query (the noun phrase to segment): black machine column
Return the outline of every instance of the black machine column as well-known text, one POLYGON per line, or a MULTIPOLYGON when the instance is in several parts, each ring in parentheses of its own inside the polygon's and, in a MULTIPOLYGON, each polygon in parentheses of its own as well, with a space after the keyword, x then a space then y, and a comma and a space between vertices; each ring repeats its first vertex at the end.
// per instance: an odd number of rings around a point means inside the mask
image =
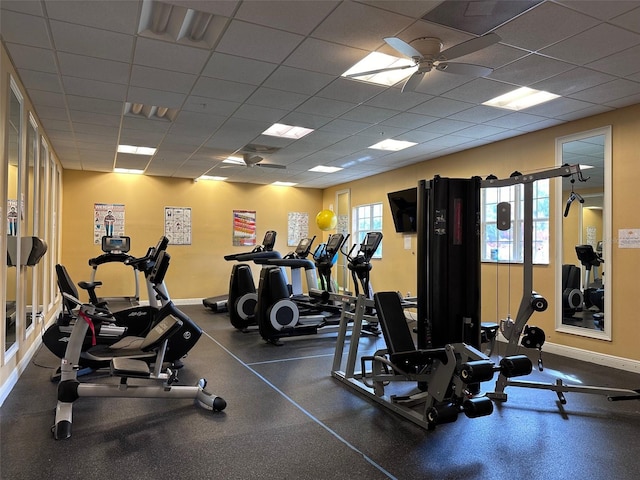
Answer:
POLYGON ((480 306, 480 178, 462 179, 441 178, 437 176, 429 181, 421 180, 418 185, 417 200, 417 271, 418 305, 417 340, 419 349, 443 347, 448 344, 462 342, 480 349, 481 328, 480 306))

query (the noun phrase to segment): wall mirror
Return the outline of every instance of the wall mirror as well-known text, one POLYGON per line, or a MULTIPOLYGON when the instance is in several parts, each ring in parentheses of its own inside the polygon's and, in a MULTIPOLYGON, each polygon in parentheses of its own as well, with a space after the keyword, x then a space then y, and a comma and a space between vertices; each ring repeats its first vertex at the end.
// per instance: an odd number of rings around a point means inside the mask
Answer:
MULTIPOLYGON (((49 245, 48 236, 46 232, 47 222, 47 187, 48 183, 47 170, 49 153, 47 144, 43 136, 41 137, 38 167, 38 204, 37 209, 38 213, 37 218, 37 236, 43 239, 49 245)), ((47 286, 48 285, 46 272, 50 271, 49 255, 47 253, 35 267, 36 271, 38 297, 37 302, 42 312, 44 312, 44 306, 48 304, 47 286)))
POLYGON ((607 286, 606 278, 611 275, 611 219, 611 126, 601 128, 556 139, 556 164, 561 165, 566 163, 580 165, 585 182, 568 178, 557 181, 556 204, 560 225, 557 225, 556 248, 557 262, 556 278, 558 286, 557 291, 556 327, 558 331, 609 340, 612 326, 610 292, 607 286))
MULTIPOLYGON (((24 186, 25 208, 25 216, 24 221, 25 231, 24 235, 29 236, 36 236, 37 228, 36 218, 37 172, 38 138, 37 126, 34 120, 30 113, 27 128, 26 169, 26 182, 24 186)), ((26 306, 25 329, 25 335, 28 335, 32 326, 35 315, 39 314, 37 285, 37 268, 28 267, 22 267, 26 283, 26 288, 22 290, 24 295, 23 300, 26 306)))
MULTIPOLYGON (((336 191, 336 212, 337 220, 336 233, 340 233, 346 236, 350 234, 350 189, 336 191)), ((336 265, 336 279, 338 286, 338 291, 342 293, 349 290, 349 281, 350 277, 347 265, 346 256, 340 252, 336 265)), ((348 251, 352 240, 350 237, 345 244, 344 248, 348 251)))
MULTIPOLYGON (((23 110, 22 99, 16 84, 11 77, 9 93, 8 114, 6 125, 6 134, 8 162, 7 167, 7 200, 5 221, 7 222, 6 232, 8 237, 19 237, 21 233, 20 228, 21 203, 19 196, 20 167, 23 110)), ((4 347, 5 359, 14 353, 17 349, 17 334, 19 318, 17 297, 19 273, 19 267, 7 266, 5 282, 5 310, 6 314, 4 326, 5 330, 5 343, 4 347)), ((7 244, 9 244, 9 238, 7 238, 7 244)))

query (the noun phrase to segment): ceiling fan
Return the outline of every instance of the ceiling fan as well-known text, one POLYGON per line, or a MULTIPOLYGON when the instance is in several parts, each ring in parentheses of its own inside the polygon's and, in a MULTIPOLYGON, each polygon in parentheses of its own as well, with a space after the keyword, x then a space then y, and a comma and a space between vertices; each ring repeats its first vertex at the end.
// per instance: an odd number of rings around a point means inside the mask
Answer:
POLYGON ((226 168, 239 167, 243 166, 248 168, 259 167, 267 168, 284 169, 287 167, 284 165, 269 163, 261 163, 265 159, 258 155, 252 155, 248 153, 244 153, 241 160, 239 158, 237 163, 233 161, 230 162, 226 165, 222 165, 222 168, 226 168))
POLYGON ((449 61, 478 51, 499 42, 501 38, 495 32, 472 39, 444 50, 442 50, 443 43, 439 38, 431 37, 421 37, 414 40, 410 44, 396 37, 383 38, 385 42, 404 56, 409 57, 413 60, 414 64, 397 67, 391 67, 346 75, 347 77, 355 78, 387 71, 398 70, 417 67, 416 71, 408 78, 402 88, 402 92, 415 90, 427 73, 434 69, 438 71, 475 77, 483 77, 491 73, 494 69, 480 65, 461 63, 449 63, 449 61))

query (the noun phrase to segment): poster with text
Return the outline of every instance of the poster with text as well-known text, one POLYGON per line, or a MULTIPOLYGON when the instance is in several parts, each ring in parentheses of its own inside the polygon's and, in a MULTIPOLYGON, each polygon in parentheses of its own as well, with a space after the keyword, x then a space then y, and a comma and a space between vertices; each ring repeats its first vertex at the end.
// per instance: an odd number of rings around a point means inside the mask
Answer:
POLYGON ((101 244, 101 240, 103 236, 124 236, 125 204, 116 204, 94 203, 94 244, 101 244))
POLYGON ((233 246, 256 246, 256 211, 240 210, 233 210, 233 246))
POLYGON ((287 246, 297 246, 300 240, 308 237, 309 231, 309 217, 308 213, 298 212, 288 212, 288 225, 287 246))
POLYGON ((164 234, 169 240, 170 244, 175 245, 191 245, 191 207, 165 207, 165 223, 164 234))

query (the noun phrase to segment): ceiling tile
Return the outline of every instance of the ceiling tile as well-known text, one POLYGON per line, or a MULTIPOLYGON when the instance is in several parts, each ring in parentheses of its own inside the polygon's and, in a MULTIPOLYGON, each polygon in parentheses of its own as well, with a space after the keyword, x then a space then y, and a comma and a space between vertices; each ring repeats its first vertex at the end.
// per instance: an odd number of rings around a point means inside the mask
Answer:
POLYGON ((332 75, 340 75, 366 56, 370 51, 359 49, 339 45, 314 38, 308 38, 284 61, 284 65, 332 75))
POLYGON ((613 76, 585 68, 578 67, 568 71, 531 85, 533 88, 553 93, 564 96, 567 96, 580 91, 616 79, 613 76))
POLYGON ((193 89, 192 93, 197 96, 212 98, 235 102, 244 102, 257 88, 253 85, 216 79, 207 77, 200 77, 193 89))
POLYGON ((389 125, 395 127, 410 129, 417 128, 431 122, 438 120, 438 118, 425 115, 421 115, 413 113, 400 113, 382 122, 381 125, 389 125))
POLYGON ((317 26, 335 7, 340 2, 333 0, 315 2, 285 1, 268 1, 242 2, 235 17, 242 20, 303 35, 309 35, 317 26))
POLYGON ((364 105, 360 105, 350 110, 341 116, 342 119, 360 122, 378 123, 383 121, 397 114, 397 111, 364 105))
POLYGON ((0 31, 5 42, 49 49, 53 48, 48 35, 48 29, 44 18, 10 11, 3 10, 0 19, 0 31))
POLYGON ((184 111, 191 111, 197 113, 211 114, 223 116, 230 116, 242 103, 204 97, 195 95, 191 95, 187 97, 182 109, 184 111))
POLYGON ((293 110, 309 98, 308 95, 272 89, 264 87, 260 87, 247 99, 246 103, 259 106, 276 108, 286 110, 293 110))
POLYGON ((47 13, 50 18, 76 24, 94 27, 101 29, 124 33, 131 35, 135 34, 138 24, 137 20, 138 16, 139 2, 123 1, 103 1, 81 2, 73 0, 46 1, 47 13))
POLYGON ((369 99, 366 103, 371 106, 403 111, 416 106, 432 98, 433 96, 415 92, 401 92, 401 88, 387 88, 374 97, 369 99))
POLYGON ((552 57, 581 65, 589 63, 624 49, 640 44, 640 35, 622 29, 608 24, 601 24, 593 28, 569 38, 542 50, 541 53, 552 57))
POLYGON ((118 115, 108 115, 91 112, 86 112, 75 110, 70 110, 69 113, 73 122, 84 123, 88 123, 96 125, 101 125, 111 127, 119 127, 121 117, 118 115))
POLYGON ((134 60, 134 64, 142 65, 185 73, 197 74, 201 72, 209 56, 209 52, 202 49, 189 47, 140 37, 136 41, 134 60))
POLYGON ((113 83, 127 84, 129 80, 130 67, 128 63, 120 62, 81 55, 59 52, 58 59, 62 75, 103 81, 113 83))
POLYGON ((527 49, 531 51, 536 51, 595 26, 600 22, 592 17, 551 2, 544 2, 495 30, 497 34, 501 36, 503 43, 527 49))
POLYGON ((640 33, 640 7, 614 18, 609 22, 615 25, 631 30, 637 33, 640 33))
POLYGON ((53 50, 17 44, 8 43, 7 48, 17 69, 26 69, 52 73, 57 73, 58 71, 53 50))
POLYGON ((356 106, 356 104, 339 101, 335 100, 312 97, 296 109, 297 111, 305 113, 316 114, 329 117, 338 117, 356 106))
POLYGON ((34 89, 51 92, 62 93, 62 88, 60 84, 60 80, 58 75, 51 73, 23 69, 20 73, 22 82, 27 89, 34 89))
POLYGON ((280 66, 274 71, 264 83, 263 86, 281 90, 311 95, 314 94, 334 80, 335 76, 284 66, 280 66))
POLYGON ((103 82, 95 80, 83 79, 72 77, 63 77, 64 89, 66 94, 81 96, 98 98, 108 100, 119 100, 124 101, 127 89, 126 85, 103 82))
POLYGON ((471 123, 457 120, 443 119, 439 119, 416 129, 417 131, 421 131, 431 133, 436 133, 441 135, 445 135, 453 133, 469 127, 474 125, 471 123))
POLYGON ((584 90, 571 95, 571 97, 588 102, 597 103, 607 103, 621 98, 640 93, 640 83, 622 79, 618 79, 613 81, 584 90))
POLYGON ((134 40, 133 36, 62 22, 52 20, 50 22, 52 35, 57 49, 61 51, 71 53, 118 61, 128 62, 131 57, 134 40), (77 40, 82 37, 81 43, 77 40))
POLYGON ((197 77, 195 75, 187 74, 138 65, 134 65, 131 74, 130 84, 136 86, 165 91, 169 92, 188 93, 192 88, 197 77))
POLYGON ((458 120, 482 124, 486 124, 495 119, 508 115, 511 111, 482 105, 479 105, 449 116, 450 119, 458 120))
POLYGON ((231 81, 238 81, 244 83, 255 85, 260 85, 276 68, 277 64, 246 58, 214 52, 205 67, 201 75, 231 81))
POLYGON ((185 95, 180 93, 163 91, 140 87, 130 86, 126 98, 131 103, 140 103, 144 105, 162 106, 168 108, 180 108, 185 99, 185 95))
POLYGON ((620 76, 628 76, 640 72, 640 65, 638 61, 640 57, 640 45, 639 45, 617 53, 607 56, 601 59, 586 65, 587 68, 594 69, 608 74, 620 76))
POLYGON ((327 98, 355 103, 363 103, 375 96, 387 90, 387 87, 344 78, 339 78, 317 93, 317 96, 327 98))
POLYGON ((511 91, 515 88, 514 85, 507 84, 484 78, 479 78, 460 86, 452 89, 443 94, 444 97, 466 102, 473 104, 480 104, 495 97, 511 91))
POLYGON ((122 114, 123 108, 123 102, 82 96, 72 95, 67 92, 66 99, 70 109, 105 114, 118 115, 122 114))
POLYGON ((263 131, 267 129, 271 124, 280 122, 279 121, 287 112, 286 110, 266 107, 256 105, 244 104, 236 110, 232 116, 232 118, 239 118, 264 122, 264 126, 263 131))
POLYGON ((341 133, 343 132, 350 135, 355 134, 371 126, 371 124, 369 123, 352 121, 340 118, 339 118, 327 123, 320 129, 330 132, 341 133))
POLYGON ((505 66, 493 71, 489 76, 490 79, 496 80, 521 86, 526 86, 564 72, 573 68, 573 66, 561 61, 535 54, 531 54, 505 66))
POLYGON ((281 119, 281 123, 289 125, 301 126, 307 128, 316 129, 320 128, 330 122, 331 118, 318 115, 308 114, 300 112, 291 112, 286 115, 281 119))
POLYGON ((216 48, 219 52, 276 63, 282 62, 298 45, 305 37, 295 34, 235 20, 230 24, 216 48))
POLYGON ((428 115, 443 118, 458 112, 465 110, 475 105, 472 104, 452 99, 442 98, 434 98, 409 110, 412 113, 428 115))
POLYGON ((560 3, 572 9, 580 11, 601 20, 608 20, 635 8, 635 3, 627 0, 591 0, 587 1, 579 0, 556 0, 560 3))
POLYGON ((172 125, 172 122, 162 119, 152 118, 148 118, 138 115, 129 114, 124 116, 122 119, 122 128, 127 129, 140 130, 153 132, 166 133, 172 125))
POLYGON ((411 18, 386 11, 380 10, 364 4, 353 2, 342 2, 313 32, 313 37, 369 51, 375 50, 383 44, 383 37, 392 36, 404 29, 415 21, 411 18))

